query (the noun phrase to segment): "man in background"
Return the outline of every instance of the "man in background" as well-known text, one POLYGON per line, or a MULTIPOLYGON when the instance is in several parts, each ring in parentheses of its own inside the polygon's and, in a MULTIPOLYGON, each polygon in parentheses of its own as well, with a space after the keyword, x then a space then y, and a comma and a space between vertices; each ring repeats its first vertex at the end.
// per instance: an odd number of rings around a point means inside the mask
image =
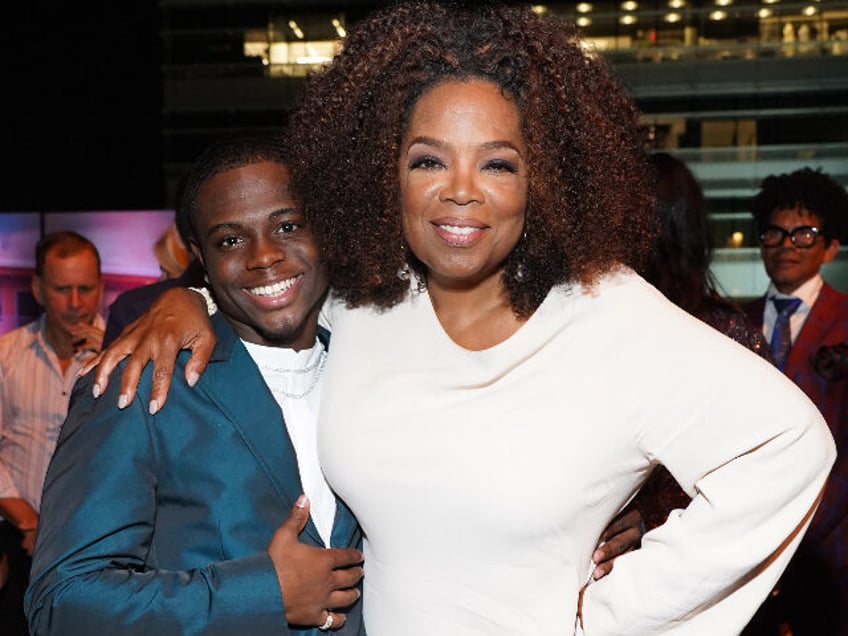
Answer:
POLYGON ((777 593, 766 602, 745 634, 778 634, 779 624, 787 625, 793 636, 848 635, 848 453, 848 303, 848 296, 834 289, 823 280, 819 268, 836 257, 848 214, 848 192, 829 176, 805 167, 792 173, 765 178, 751 206, 760 237, 761 258, 771 282, 765 295, 745 308, 753 323, 760 326, 771 347, 777 366, 809 396, 822 412, 837 443, 838 456, 820 506, 799 549, 782 578, 777 593))
POLYGON ((53 454, 60 428, 66 416, 72 387, 84 362, 101 350, 104 322, 98 313, 103 290, 99 253, 92 242, 75 232, 61 231, 45 235, 35 247, 36 270, 32 280, 32 293, 44 312, 38 319, 0 337, 0 518, 0 553, 5 553, 8 562, 9 578, 0 600, 0 623, 4 636, 27 634, 23 603, 38 523, 41 492, 48 464, 53 454))

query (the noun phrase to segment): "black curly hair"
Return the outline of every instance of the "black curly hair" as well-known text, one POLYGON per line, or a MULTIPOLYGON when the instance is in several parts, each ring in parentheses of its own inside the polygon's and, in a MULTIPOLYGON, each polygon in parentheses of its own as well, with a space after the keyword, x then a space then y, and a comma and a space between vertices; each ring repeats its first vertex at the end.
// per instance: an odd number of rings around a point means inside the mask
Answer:
POLYGON ((503 281, 516 315, 527 316, 537 308, 554 284, 580 281, 590 285, 619 263, 637 265, 651 241, 652 199, 647 177, 636 107, 599 57, 585 51, 575 29, 555 16, 535 14, 527 5, 455 2, 412 1, 380 10, 350 28, 343 49, 323 72, 310 76, 304 96, 290 118, 292 176, 328 265, 334 290, 352 307, 367 304, 388 308, 401 300, 409 286, 395 275, 407 260, 421 272, 423 266, 403 250, 398 164, 401 140, 415 102, 427 89, 447 80, 487 79, 502 88, 518 105, 527 152, 528 184, 526 235, 506 258, 503 281))
POLYGON ((226 135, 216 140, 203 150, 180 181, 176 190, 175 222, 181 238, 187 247, 195 237, 195 221, 198 213, 197 200, 198 191, 202 184, 219 173, 251 164, 266 161, 289 166, 289 155, 283 133, 258 133, 250 131, 226 135))
POLYGON ((819 218, 822 236, 829 245, 834 239, 844 242, 848 240, 846 218, 848 214, 848 191, 830 176, 819 169, 815 170, 805 167, 790 173, 766 177, 761 184, 761 189, 752 200, 751 211, 757 223, 758 233, 762 234, 769 224, 770 216, 774 211, 786 209, 805 208, 819 218))

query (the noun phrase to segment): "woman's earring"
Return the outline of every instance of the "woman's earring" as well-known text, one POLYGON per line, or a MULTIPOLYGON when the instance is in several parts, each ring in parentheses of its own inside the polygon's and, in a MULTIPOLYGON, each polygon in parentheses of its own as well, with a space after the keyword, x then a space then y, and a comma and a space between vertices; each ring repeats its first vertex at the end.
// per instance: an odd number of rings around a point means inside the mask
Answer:
POLYGON ((520 261, 517 265, 514 276, 515 280, 520 283, 524 281, 525 275, 524 264, 520 261))
MULTIPOLYGON (((521 260, 517 263, 513 277, 516 282, 520 283, 524 282, 526 275, 524 264, 524 257, 522 253, 521 260)), ((522 251, 526 250, 527 233, 526 224, 520 241, 520 248, 522 251)))
POLYGON ((402 266, 397 270, 396 275, 398 279, 404 282, 408 282, 411 278, 411 274, 409 266, 406 260, 406 247, 402 242, 401 253, 404 261, 402 266))

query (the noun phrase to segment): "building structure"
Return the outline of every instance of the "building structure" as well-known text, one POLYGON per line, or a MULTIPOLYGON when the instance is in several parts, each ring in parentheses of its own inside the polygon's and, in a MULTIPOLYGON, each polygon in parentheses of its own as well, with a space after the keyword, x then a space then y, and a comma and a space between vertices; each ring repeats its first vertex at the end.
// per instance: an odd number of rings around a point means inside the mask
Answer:
MULTIPOLYGON (((4 64, 12 86, 21 86, 6 99, 9 126, 3 142, 9 164, 0 179, 0 212, 151 209, 171 207, 176 181, 201 148, 226 131, 246 128, 274 130, 284 123, 307 74, 330 59, 349 25, 388 0, 158 0, 125 0, 119 10, 101 2, 76 9, 38 2, 13 10, 4 32, 4 64)), ((606 55, 642 110, 647 143, 683 158, 702 182, 716 231, 716 273, 729 295, 757 296, 767 285, 747 204, 763 177, 807 165, 823 169, 848 186, 848 0, 577 0, 536 6, 579 24, 591 44, 592 54, 606 55)), ((837 287, 848 290, 848 249, 823 272, 837 287)))

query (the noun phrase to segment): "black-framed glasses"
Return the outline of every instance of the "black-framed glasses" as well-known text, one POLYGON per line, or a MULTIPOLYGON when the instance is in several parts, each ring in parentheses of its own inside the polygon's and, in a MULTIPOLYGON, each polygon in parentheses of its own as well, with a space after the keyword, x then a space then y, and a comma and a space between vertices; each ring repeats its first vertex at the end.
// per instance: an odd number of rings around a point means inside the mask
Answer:
POLYGON ((765 247, 776 247, 782 245, 787 235, 795 247, 802 248, 808 248, 814 245, 820 233, 819 228, 812 226, 800 226, 789 231, 781 227, 773 225, 768 225, 760 236, 760 244, 765 247))

